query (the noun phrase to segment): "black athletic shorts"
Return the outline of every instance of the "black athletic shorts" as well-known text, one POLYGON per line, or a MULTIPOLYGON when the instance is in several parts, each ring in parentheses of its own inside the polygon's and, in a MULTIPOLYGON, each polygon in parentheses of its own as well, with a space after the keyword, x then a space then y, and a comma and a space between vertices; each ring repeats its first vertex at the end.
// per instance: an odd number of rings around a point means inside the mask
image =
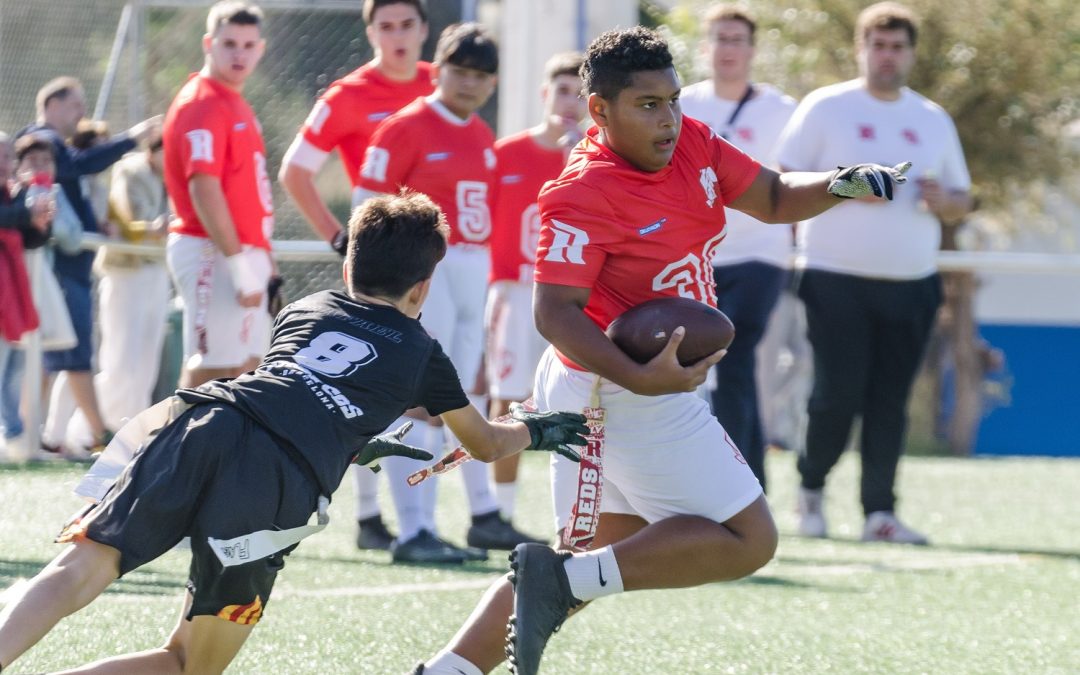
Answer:
POLYGON ((188 587, 195 598, 189 615, 215 615, 244 625, 258 622, 279 570, 284 566, 284 558, 295 546, 265 558, 226 568, 209 547, 208 538, 229 539, 260 530, 287 529, 304 525, 317 507, 319 491, 307 468, 297 463, 266 430, 241 411, 226 404, 198 404, 167 426, 130 464, 101 503, 86 514, 80 523, 87 538, 120 550, 120 576, 170 551, 183 537, 191 537, 192 557, 188 587))

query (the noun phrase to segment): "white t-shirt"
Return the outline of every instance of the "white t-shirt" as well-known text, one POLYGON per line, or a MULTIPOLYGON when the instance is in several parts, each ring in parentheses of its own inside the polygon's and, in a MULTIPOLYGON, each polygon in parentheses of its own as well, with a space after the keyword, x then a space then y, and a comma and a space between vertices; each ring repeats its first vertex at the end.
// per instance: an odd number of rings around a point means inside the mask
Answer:
MULTIPOLYGON (((731 128, 727 124, 739 101, 719 98, 716 94, 711 79, 684 87, 680 98, 684 114, 704 122, 734 145, 765 165, 776 166, 775 157, 776 144, 785 125, 796 107, 796 101, 770 84, 755 84, 755 95, 744 105, 731 128)), ((757 260, 783 267, 789 266, 793 245, 790 224, 765 224, 737 210, 725 209, 727 224, 727 235, 722 245, 716 247, 713 265, 725 265, 757 260)))
POLYGON ((947 113, 938 105, 905 87, 897 101, 882 101, 870 95, 861 78, 817 89, 800 103, 780 139, 776 160, 787 170, 820 171, 869 162, 892 166, 904 161, 912 161, 907 183, 896 188, 893 202, 869 203, 850 201, 798 225, 799 266, 882 279, 918 279, 934 272, 941 228, 936 218, 919 204, 918 178, 933 177, 947 190, 969 190, 970 179, 955 126, 947 113))

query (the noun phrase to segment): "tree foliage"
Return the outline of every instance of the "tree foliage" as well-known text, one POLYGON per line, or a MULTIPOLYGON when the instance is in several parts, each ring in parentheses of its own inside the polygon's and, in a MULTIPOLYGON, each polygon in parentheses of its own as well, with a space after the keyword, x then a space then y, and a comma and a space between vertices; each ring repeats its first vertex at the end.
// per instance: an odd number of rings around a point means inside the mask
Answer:
MULTIPOLYGON (((1065 151, 1063 129, 1080 115, 1080 10, 1072 0, 953 0, 945 4, 932 0, 909 0, 905 3, 922 18, 917 60, 910 87, 942 105, 955 119, 978 193, 986 206, 1001 206, 1034 183, 1051 182, 1065 173, 1077 158, 1065 151)), ((758 21, 758 46, 754 78, 776 84, 797 98, 818 87, 857 76, 854 48, 854 24, 860 10, 871 3, 854 0, 777 0, 753 3, 750 9, 758 21)), ((653 15, 668 31, 681 75, 689 83, 708 76, 699 46, 706 0, 682 0, 668 13, 653 15)))

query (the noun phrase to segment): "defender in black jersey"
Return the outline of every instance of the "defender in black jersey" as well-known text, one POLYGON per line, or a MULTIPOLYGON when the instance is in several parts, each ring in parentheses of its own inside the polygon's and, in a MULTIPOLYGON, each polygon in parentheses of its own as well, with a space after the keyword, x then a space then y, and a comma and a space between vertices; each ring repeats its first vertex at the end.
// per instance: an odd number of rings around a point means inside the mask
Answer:
POLYGON ((577 457, 570 445, 583 445, 587 431, 581 414, 519 412, 518 422, 488 423, 467 400, 450 360, 417 321, 435 266, 445 253, 447 229, 442 213, 429 199, 416 193, 371 199, 353 213, 344 272, 349 293, 320 292, 285 307, 276 321, 272 347, 258 368, 231 381, 219 380, 176 394, 188 407, 147 442, 102 500, 62 533, 72 544, 30 582, 24 595, 0 612, 0 667, 5 667, 47 633, 57 621, 91 601, 115 579, 164 553, 186 536, 191 536, 192 560, 184 615, 164 648, 108 659, 105 664, 146 672, 220 672, 229 664, 262 614, 277 573, 297 541, 282 540, 288 533, 315 530, 304 526, 321 503, 327 503, 350 463, 387 455, 423 453, 379 434, 407 409, 419 406, 442 418, 474 457, 488 462, 530 448, 577 457))

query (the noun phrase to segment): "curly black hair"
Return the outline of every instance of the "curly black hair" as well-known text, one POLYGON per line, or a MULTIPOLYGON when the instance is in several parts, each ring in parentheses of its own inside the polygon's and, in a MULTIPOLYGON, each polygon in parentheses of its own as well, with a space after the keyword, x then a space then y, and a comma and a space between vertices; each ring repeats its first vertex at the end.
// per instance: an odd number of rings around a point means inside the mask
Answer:
POLYGON ((600 35, 588 46, 580 72, 586 93, 595 93, 607 100, 613 100, 624 89, 630 86, 632 74, 640 71, 663 70, 673 66, 673 59, 666 42, 656 31, 640 26, 628 29, 608 31, 600 35))

